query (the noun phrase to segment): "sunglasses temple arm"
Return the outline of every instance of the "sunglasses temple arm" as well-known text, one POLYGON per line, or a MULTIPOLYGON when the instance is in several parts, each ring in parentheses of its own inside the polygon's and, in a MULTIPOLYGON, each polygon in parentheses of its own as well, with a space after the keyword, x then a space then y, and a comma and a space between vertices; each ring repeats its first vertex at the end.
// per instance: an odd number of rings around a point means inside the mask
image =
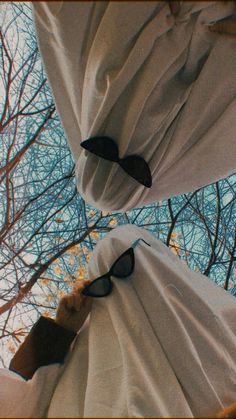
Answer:
POLYGON ((143 239, 141 239, 142 241, 146 243, 150 248, 152 246, 143 239))
POLYGON ((138 244, 140 240, 144 242, 149 246, 151 247, 151 245, 144 240, 145 239, 140 238, 138 239, 133 243, 132 248, 134 249, 138 244))

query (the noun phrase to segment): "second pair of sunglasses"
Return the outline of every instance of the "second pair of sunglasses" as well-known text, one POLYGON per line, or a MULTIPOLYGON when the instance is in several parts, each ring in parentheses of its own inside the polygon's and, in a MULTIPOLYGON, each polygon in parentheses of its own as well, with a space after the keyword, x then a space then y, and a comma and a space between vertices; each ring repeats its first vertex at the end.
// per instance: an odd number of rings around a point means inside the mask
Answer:
POLYGON ((99 298, 104 297, 110 294, 112 290, 113 285, 110 277, 114 276, 121 279, 125 279, 132 274, 135 265, 134 250, 141 240, 142 241, 151 247, 150 244, 141 238, 139 238, 132 243, 131 247, 127 249, 124 253, 122 253, 119 257, 113 264, 110 270, 105 274, 94 280, 83 289, 82 294, 87 296, 99 298))

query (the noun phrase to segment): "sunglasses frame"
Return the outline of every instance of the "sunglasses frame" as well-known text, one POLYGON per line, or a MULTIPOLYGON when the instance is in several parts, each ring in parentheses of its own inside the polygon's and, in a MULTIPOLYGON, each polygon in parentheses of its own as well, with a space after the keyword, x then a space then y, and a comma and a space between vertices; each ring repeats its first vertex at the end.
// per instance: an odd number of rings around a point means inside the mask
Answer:
POLYGON ((119 151, 118 146, 114 140, 110 137, 104 136, 95 136, 81 142, 80 145, 81 147, 95 155, 106 160, 118 163, 125 172, 139 183, 146 187, 151 188, 152 184, 152 177, 150 169, 148 164, 143 157, 135 154, 131 155, 121 158, 119 156, 119 151), (137 164, 145 171, 145 176, 141 177, 133 174, 128 167, 127 164, 131 159, 135 159, 137 164), (102 152, 96 148, 100 145, 103 149, 102 152), (111 156, 108 156, 107 153, 108 148, 111 152, 111 156), (106 150, 106 155, 104 155, 104 149, 106 150))
POLYGON ((111 281, 111 276, 115 276, 113 272, 114 268, 114 267, 119 261, 121 259, 127 254, 130 254, 131 258, 131 268, 130 272, 126 275, 118 276, 117 274, 116 277, 121 279, 125 279, 132 274, 135 265, 134 250, 137 245, 141 241, 145 242, 147 245, 151 247, 151 245, 141 238, 136 239, 129 248, 119 256, 113 264, 110 270, 105 274, 93 280, 91 283, 84 287, 82 294, 88 296, 95 298, 102 298, 110 294, 112 290, 113 286, 112 279, 111 281), (89 289, 95 282, 99 281, 104 278, 107 278, 109 282, 109 286, 108 290, 105 294, 101 295, 96 295, 90 294, 89 289))

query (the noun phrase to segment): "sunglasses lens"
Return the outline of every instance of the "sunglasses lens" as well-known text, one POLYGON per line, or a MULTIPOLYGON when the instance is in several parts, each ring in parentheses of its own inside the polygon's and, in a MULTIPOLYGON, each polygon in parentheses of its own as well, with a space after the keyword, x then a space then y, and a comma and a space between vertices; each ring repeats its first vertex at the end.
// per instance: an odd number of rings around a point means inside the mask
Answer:
POLYGON ((132 272, 133 268, 133 259, 131 254, 127 252, 125 254, 120 257, 113 267, 112 271, 112 275, 113 275, 120 278, 129 276, 132 272))
POLYGON ((152 186, 152 178, 150 170, 148 165, 144 159, 142 157, 133 155, 134 156, 128 156, 122 159, 120 162, 121 167, 132 177, 140 183, 149 188, 152 186))
POLYGON ((115 161, 115 162, 119 160, 118 152, 118 148, 114 140, 109 137, 101 136, 103 137, 94 137, 90 138, 87 140, 83 141, 80 145, 85 149, 98 156, 111 161, 115 161))
POLYGON ((93 296, 97 297, 101 297, 109 294, 112 287, 112 285, 108 277, 101 277, 90 284, 86 287, 82 293, 85 295, 93 296))

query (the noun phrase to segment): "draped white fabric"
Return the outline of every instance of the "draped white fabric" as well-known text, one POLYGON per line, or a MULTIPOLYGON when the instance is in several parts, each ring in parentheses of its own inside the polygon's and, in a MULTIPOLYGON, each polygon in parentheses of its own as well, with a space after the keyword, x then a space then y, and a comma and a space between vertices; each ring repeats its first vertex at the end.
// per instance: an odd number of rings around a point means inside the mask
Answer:
POLYGON ((30 381, 25 381, 22 377, 15 373, 6 369, 0 369, 0 418, 41 418, 46 417, 51 398, 60 375, 64 366, 60 366, 58 363, 50 366, 39 368, 30 381))
MULTIPOLYGON (((112 277, 113 291, 109 296, 99 299, 94 299, 89 323, 79 335, 72 351, 68 357, 62 374, 51 398, 47 417, 205 417, 236 401, 236 299, 201 274, 190 271, 186 265, 163 244, 146 231, 137 227, 124 225, 115 229, 97 244, 89 264, 89 277, 93 279, 107 272, 115 261, 137 238, 142 237, 149 243, 151 247, 140 241, 134 251, 135 257, 135 269, 128 279, 124 280, 112 277)), ((15 397, 14 384, 11 397, 15 397)), ((42 367, 47 371, 52 367, 42 367)), ((45 389, 49 384, 45 379, 45 389)), ((44 402, 43 396, 41 400, 42 406, 44 402)))
POLYGON ((41 54, 62 123, 75 159, 78 190, 85 201, 99 209, 123 211, 182 193, 191 191, 229 175, 236 170, 236 36, 229 37, 209 30, 209 25, 236 14, 235 2, 213 1, 182 1, 179 14, 175 17, 170 13, 168 2, 84 2, 33 2, 36 28, 41 54), (118 164, 101 158, 81 148, 80 141, 99 135, 109 136, 117 143, 120 158, 134 153, 143 157, 150 167, 153 183, 150 189, 142 185, 126 173, 118 164))

